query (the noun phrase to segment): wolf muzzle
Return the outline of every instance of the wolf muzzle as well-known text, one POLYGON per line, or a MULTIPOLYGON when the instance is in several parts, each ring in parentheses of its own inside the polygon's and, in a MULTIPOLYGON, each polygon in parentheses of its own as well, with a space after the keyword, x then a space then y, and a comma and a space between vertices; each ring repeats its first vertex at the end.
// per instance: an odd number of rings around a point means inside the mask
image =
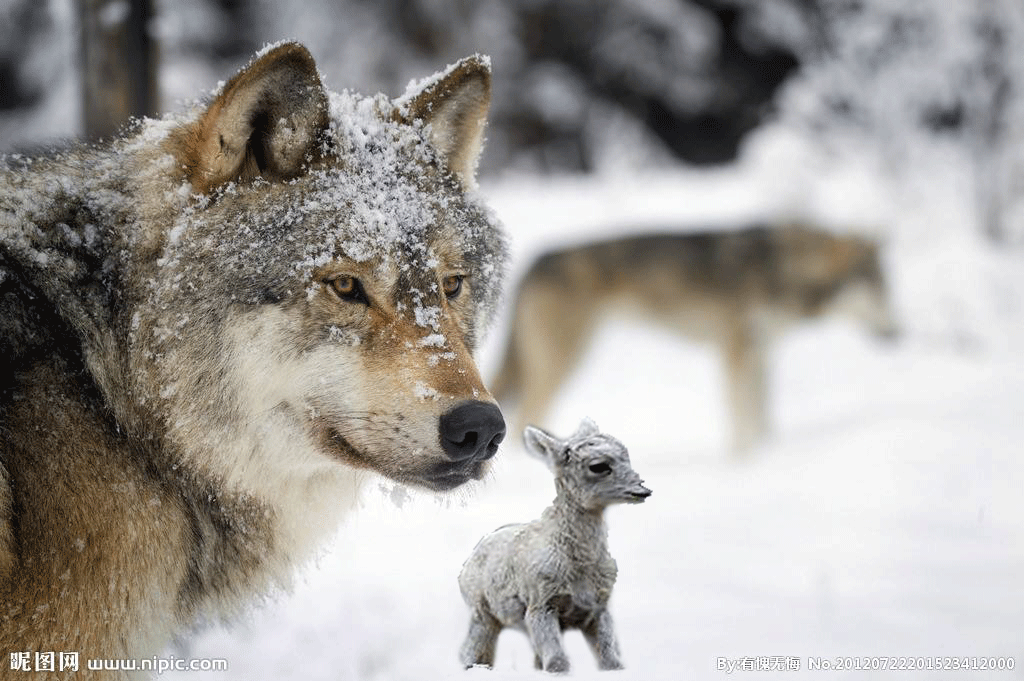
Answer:
POLYGON ((506 426, 501 412, 495 404, 479 401, 467 401, 458 405, 442 415, 439 421, 439 434, 443 450, 454 461, 470 463, 483 461, 494 456, 506 433, 506 426))

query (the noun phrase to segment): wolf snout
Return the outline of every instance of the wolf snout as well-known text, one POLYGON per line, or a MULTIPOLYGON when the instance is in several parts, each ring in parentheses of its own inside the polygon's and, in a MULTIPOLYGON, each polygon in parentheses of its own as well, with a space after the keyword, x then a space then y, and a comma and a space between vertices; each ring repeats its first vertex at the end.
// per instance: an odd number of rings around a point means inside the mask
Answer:
POLYGON ((495 404, 479 401, 469 401, 458 405, 441 416, 439 424, 440 441, 444 452, 452 459, 458 461, 469 460, 482 461, 490 458, 497 453, 498 446, 505 437, 506 426, 501 412, 495 404))

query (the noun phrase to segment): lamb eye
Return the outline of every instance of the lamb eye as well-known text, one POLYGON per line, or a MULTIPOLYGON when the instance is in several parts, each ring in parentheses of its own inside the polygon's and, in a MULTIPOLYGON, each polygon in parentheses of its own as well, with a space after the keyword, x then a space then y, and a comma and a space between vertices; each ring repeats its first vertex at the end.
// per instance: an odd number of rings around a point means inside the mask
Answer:
POLYGON ((612 469, 610 465, 606 462, 597 462, 589 465, 589 470, 593 473, 599 475, 606 475, 611 473, 612 469))
POLYGON ((464 277, 461 275, 451 275, 443 279, 442 286, 444 293, 448 299, 454 299, 460 294, 464 277))
POLYGON ((342 275, 330 280, 330 284, 335 293, 342 299, 347 301, 368 304, 368 300, 363 289, 361 284, 357 278, 347 275, 342 275))

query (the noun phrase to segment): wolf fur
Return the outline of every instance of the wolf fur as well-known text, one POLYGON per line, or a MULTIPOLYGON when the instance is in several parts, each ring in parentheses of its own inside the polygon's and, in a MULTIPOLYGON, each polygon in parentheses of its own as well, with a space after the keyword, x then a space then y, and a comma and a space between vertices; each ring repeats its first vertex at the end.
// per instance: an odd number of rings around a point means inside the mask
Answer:
POLYGON ((845 315, 883 335, 891 335, 895 329, 877 244, 864 238, 836 235, 797 224, 779 227, 760 226, 733 232, 658 233, 618 238, 547 253, 534 262, 520 282, 514 304, 510 335, 492 390, 506 409, 518 397, 517 426, 541 423, 560 386, 578 362, 601 322, 612 314, 649 321, 674 329, 689 339, 713 343, 724 356, 735 450, 744 453, 768 434, 766 391, 767 357, 772 339, 802 321, 829 315, 845 315))
POLYGON ((0 478, 0 653, 73 650, 88 658, 144 658, 159 653, 174 634, 201 618, 227 616, 283 581, 349 509, 368 471, 439 491, 482 477, 505 431, 501 416, 471 357, 497 304, 506 253, 503 232, 472 190, 490 95, 489 62, 474 56, 414 85, 398 100, 326 91, 308 50, 292 42, 268 47, 208 100, 187 113, 141 124, 106 147, 76 149, 43 158, 6 157, 0 170, 0 478))

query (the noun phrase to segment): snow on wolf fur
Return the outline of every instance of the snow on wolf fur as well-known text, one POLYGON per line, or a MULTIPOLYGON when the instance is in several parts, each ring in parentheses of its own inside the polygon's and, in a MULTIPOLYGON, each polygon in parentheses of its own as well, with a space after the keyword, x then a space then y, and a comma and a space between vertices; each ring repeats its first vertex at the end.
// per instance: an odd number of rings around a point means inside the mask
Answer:
POLYGON ((365 468, 431 490, 446 490, 482 476, 505 431, 501 415, 471 358, 498 300, 506 248, 500 228, 474 194, 474 174, 490 97, 489 63, 473 56, 416 85, 397 100, 326 92, 308 50, 292 42, 268 47, 205 103, 182 115, 141 122, 121 140, 39 158, 7 157, 0 171, 0 350, 5 358, 0 403, 0 651, 76 650, 85 658, 143 658, 159 652, 175 633, 200 618, 228 615, 287 577, 352 505, 365 468))

